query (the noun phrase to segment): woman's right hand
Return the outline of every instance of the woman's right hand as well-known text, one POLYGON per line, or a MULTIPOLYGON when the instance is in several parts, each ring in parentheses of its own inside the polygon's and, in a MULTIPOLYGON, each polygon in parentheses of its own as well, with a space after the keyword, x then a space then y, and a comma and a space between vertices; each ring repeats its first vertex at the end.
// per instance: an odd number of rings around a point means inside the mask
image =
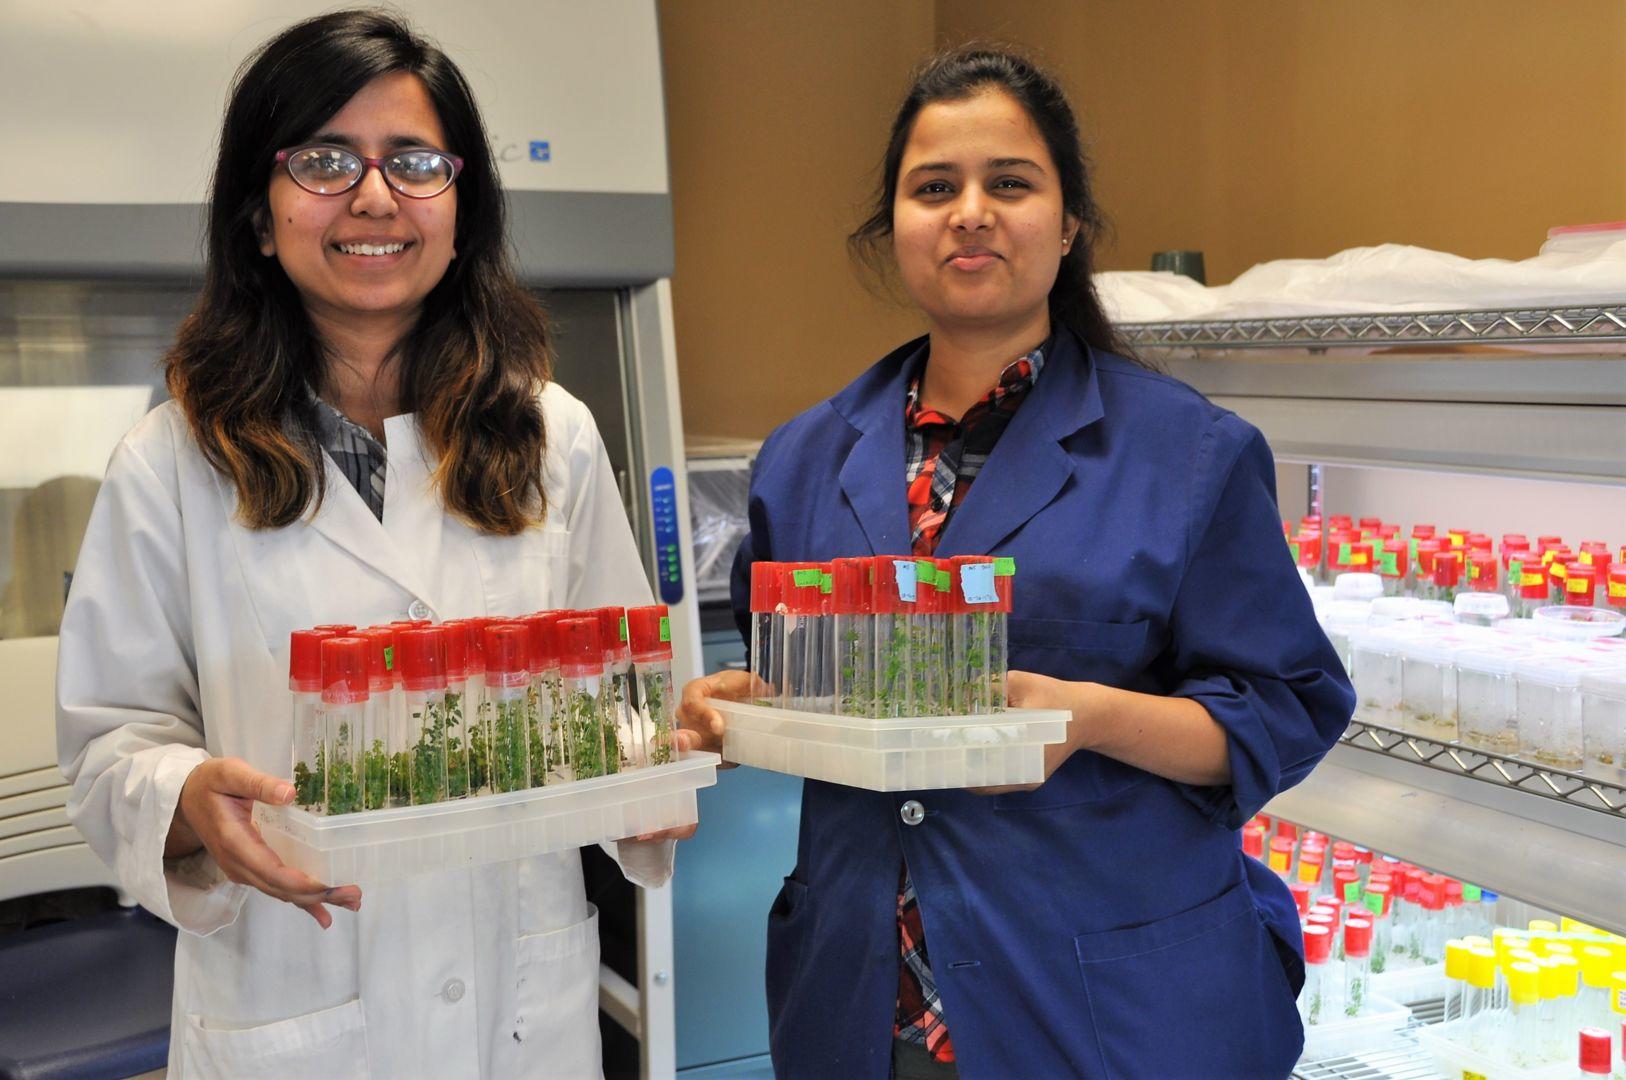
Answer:
POLYGON ((304 873, 286 866, 264 841, 251 820, 254 801, 285 806, 294 800, 292 783, 257 771, 240 758, 209 758, 194 768, 186 779, 165 846, 165 857, 178 857, 204 847, 231 882, 252 887, 276 899, 291 903, 310 914, 324 930, 331 926, 332 918, 325 904, 358 911, 362 892, 354 884, 331 889, 304 873))
MULTIPOLYGON (((749 701, 756 689, 766 686, 751 673, 739 670, 725 670, 693 680, 686 684, 676 714, 680 728, 695 733, 700 739, 699 749, 721 754, 726 723, 723 717, 709 702, 714 698, 732 701, 749 701)), ((728 762, 723 767, 733 767, 728 762)))

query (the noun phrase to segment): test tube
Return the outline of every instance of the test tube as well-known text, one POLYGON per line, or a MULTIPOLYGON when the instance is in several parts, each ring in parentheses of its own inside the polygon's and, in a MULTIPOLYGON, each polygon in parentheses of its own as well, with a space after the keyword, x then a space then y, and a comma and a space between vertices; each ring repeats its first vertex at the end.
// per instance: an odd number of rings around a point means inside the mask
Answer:
POLYGON ((1351 1017, 1360 1015, 1367 1001, 1371 975, 1371 955, 1373 939, 1373 925, 1371 919, 1352 917, 1346 921, 1344 928, 1345 976, 1344 995, 1344 1015, 1351 1017))
POLYGON ((437 628, 398 631, 396 637, 408 725, 413 740, 410 758, 410 792, 412 806, 446 801, 448 791, 446 742, 447 682, 445 667, 447 630, 437 628))
POLYGON ((953 662, 954 632, 953 602, 955 594, 952 563, 947 559, 934 559, 935 613, 932 618, 932 664, 935 674, 935 715, 954 715, 957 711, 957 677, 959 673, 953 662))
POLYGON ((390 771, 392 747, 391 723, 394 682, 392 671, 394 632, 386 628, 357 631, 354 635, 368 642, 369 697, 364 710, 361 783, 362 809, 381 809, 391 805, 390 771))
POLYGON ((831 617, 833 648, 833 697, 836 712, 841 715, 866 717, 871 715, 871 698, 874 686, 873 658, 874 650, 869 581, 871 568, 869 560, 862 558, 841 558, 832 561, 831 617))
MULTIPOLYGON (((443 710, 444 724, 450 734, 455 734, 459 747, 455 757, 448 752, 448 791, 473 792, 488 791, 488 760, 483 735, 476 741, 476 731, 469 721, 476 713, 469 690, 469 671, 472 661, 471 639, 478 633, 474 622, 453 620, 442 624, 446 692, 443 710), (457 780, 452 781, 453 760, 458 763, 457 780)), ((409 743, 417 738, 408 721, 409 743)), ((478 652, 483 673, 483 646, 478 652)))
POLYGON ((810 711, 827 714, 836 712, 835 691, 835 643, 833 605, 833 576, 831 563, 816 564, 819 570, 819 612, 814 633, 807 639, 814 651, 808 658, 808 669, 813 675, 813 685, 810 691, 811 697, 808 707, 810 711))
POLYGON ((546 742, 548 782, 567 781, 573 778, 568 718, 561 670, 563 646, 559 628, 561 622, 573 616, 570 611, 555 611, 544 612, 537 621, 546 640, 547 666, 543 671, 542 688, 547 719, 546 742))
POLYGON ((1442 1022, 1449 1023, 1462 1017, 1466 1001, 1466 994, 1471 958, 1469 944, 1459 939, 1453 939, 1446 942, 1444 948, 1444 972, 1446 979, 1446 987, 1443 1001, 1442 1022))
POLYGON ((1305 980, 1300 997, 1300 1011, 1306 1025, 1315 1026, 1333 1020, 1336 1005, 1328 999, 1339 995, 1333 995, 1330 957, 1332 931, 1324 925, 1312 924, 1304 927, 1305 980))
POLYGON ((938 609, 935 561, 918 557, 915 561, 915 604, 908 622, 910 673, 906 716, 930 716, 936 713, 936 688, 941 676, 941 664, 934 664, 933 649, 933 632, 938 609))
POLYGON ((600 621, 600 640, 605 653, 605 695, 600 703, 606 714, 605 739, 607 771, 613 773, 644 764, 645 748, 639 745, 629 642, 624 608, 616 606, 597 608, 597 615, 600 621))
POLYGON ((491 717, 487 745, 490 788, 493 793, 506 793, 526 789, 529 785, 528 725, 526 697, 530 680, 527 665, 530 649, 528 628, 518 623, 497 623, 484 628, 485 682, 491 717))
POLYGON ((644 744, 647 748, 647 764, 653 766, 669 764, 675 760, 671 629, 667 605, 655 605, 627 610, 628 633, 637 684, 638 713, 644 744))
POLYGON ((774 706, 779 704, 783 681, 782 646, 784 606, 781 599, 781 581, 783 569, 779 563, 758 560, 751 565, 751 624, 750 661, 756 705, 774 706))
POLYGON ((321 641, 337 635, 325 630, 300 630, 290 634, 289 688, 292 696, 292 777, 295 789, 295 805, 309 811, 322 813, 326 796, 325 750, 323 745, 321 641))
POLYGON ((491 703, 487 690, 484 629, 498 620, 485 617, 472 617, 458 621, 465 627, 467 643, 465 687, 460 709, 455 712, 448 706, 445 714, 448 796, 455 799, 470 794, 483 794, 491 792, 491 703))
POLYGON ((785 610, 779 621, 781 654, 783 658, 783 675, 779 705, 786 709, 807 710, 815 698, 820 658, 819 644, 820 614, 823 605, 821 591, 823 574, 818 564, 810 563, 781 563, 781 600, 785 610))
POLYGON ((876 678, 873 696, 875 716, 885 718, 908 717, 911 660, 909 624, 915 608, 917 589, 914 559, 894 556, 878 556, 871 559, 872 581, 872 602, 875 612, 874 640, 875 654, 872 666, 876 678))
POLYGON ((1002 712, 1007 706, 1006 678, 1008 669, 1008 624, 1013 608, 1016 567, 1014 557, 996 557, 994 574, 998 606, 990 622, 989 645, 990 700, 993 712, 1002 712))
POLYGON ((550 749, 548 745, 548 734, 550 725, 548 683, 547 673, 550 667, 556 670, 558 661, 553 655, 553 636, 547 613, 538 613, 523 617, 519 622, 527 630, 527 670, 529 678, 525 699, 526 724, 531 787, 540 787, 546 783, 550 768, 550 749))
POLYGON ((991 623, 999 607, 994 575, 994 558, 987 556, 957 556, 952 559, 953 589, 951 596, 953 682, 957 691, 953 712, 971 715, 992 713, 994 703, 991 696, 990 643, 991 623))
POLYGON ((368 641, 353 637, 328 637, 321 641, 322 685, 322 706, 327 784, 326 813, 333 816, 362 810, 362 751, 365 715, 369 698, 368 641))
POLYGON ((1493 949, 1485 946, 1474 946, 1469 949, 1468 978, 1462 1014, 1465 1036, 1463 1040, 1474 1050, 1484 1052, 1487 1036, 1496 1022, 1494 994, 1497 977, 1496 957, 1493 949))
POLYGON ((607 693, 604 675, 604 652, 600 638, 600 623, 597 615, 560 619, 556 625, 558 640, 565 722, 569 749, 569 765, 573 778, 577 780, 606 775, 614 770, 608 766, 604 731, 607 715, 602 702, 607 693))

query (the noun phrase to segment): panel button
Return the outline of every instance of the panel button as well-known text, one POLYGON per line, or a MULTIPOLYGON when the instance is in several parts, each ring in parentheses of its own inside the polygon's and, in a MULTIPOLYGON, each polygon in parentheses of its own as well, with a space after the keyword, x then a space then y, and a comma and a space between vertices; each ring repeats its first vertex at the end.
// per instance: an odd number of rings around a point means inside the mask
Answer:
POLYGON ((442 988, 441 995, 447 1003, 455 1004, 463 999, 466 987, 463 981, 453 977, 447 981, 442 988))
POLYGON ((918 826, 923 822, 925 815, 924 807, 919 801, 911 799, 903 803, 900 809, 900 817, 905 824, 912 826, 918 826))
POLYGON ((409 620, 418 621, 429 619, 431 615, 431 610, 428 604, 420 599, 414 599, 409 606, 406 613, 409 620))

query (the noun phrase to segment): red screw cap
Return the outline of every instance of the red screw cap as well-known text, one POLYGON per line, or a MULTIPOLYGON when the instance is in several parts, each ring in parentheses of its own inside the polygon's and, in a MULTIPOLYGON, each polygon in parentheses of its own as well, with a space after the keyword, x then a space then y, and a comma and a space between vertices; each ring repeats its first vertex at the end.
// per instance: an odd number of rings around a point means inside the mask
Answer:
POLYGON ((321 642, 322 696, 326 704, 347 704, 367 701, 369 697, 369 641, 358 637, 328 637, 321 642))
POLYGON ((470 628, 467 623, 460 621, 449 621, 442 624, 444 635, 445 665, 445 675, 449 682, 461 682, 465 680, 469 672, 470 628))
POLYGON ((751 565, 750 606, 752 613, 772 613, 781 601, 780 585, 783 567, 778 563, 767 561, 757 561, 751 565))
POLYGON ((602 674, 604 667, 604 654, 600 634, 600 619, 595 615, 560 620, 556 625, 560 655, 561 674, 568 677, 581 677, 602 674))
POLYGON ((322 690, 322 674, 320 644, 326 638, 339 636, 330 631, 312 629, 295 631, 290 634, 290 654, 289 687, 293 692, 318 693, 322 690))
POLYGON ((869 560, 864 558, 838 558, 831 562, 832 586, 832 613, 844 615, 867 614, 870 610, 870 589, 869 584, 871 569, 869 560))
POLYGON ((441 627, 397 631, 396 645, 403 686, 407 691, 429 691, 442 690, 447 686, 446 665, 446 649, 447 631, 441 627))
POLYGON ((1373 933, 1373 925, 1370 919, 1349 918, 1344 927, 1344 942, 1346 955, 1359 958, 1369 956, 1371 952, 1373 933))
POLYGON ((609 606, 596 609, 592 612, 599 620, 601 645, 604 649, 605 663, 614 663, 630 659, 630 651, 625 620, 626 609, 618 606, 609 606))
POLYGON ((672 651, 669 612, 667 605, 654 605, 628 609, 626 613, 632 659, 638 663, 655 663, 672 659, 672 651))
POLYGON ((1304 949, 1306 962, 1312 964, 1327 963, 1331 954, 1331 931, 1325 926, 1312 923, 1304 927, 1304 949))
POLYGON ((484 628, 484 650, 487 670, 486 677, 488 685, 507 687, 525 686, 529 682, 528 667, 531 634, 526 626, 515 623, 499 623, 484 628))
POLYGON ((393 668, 395 631, 389 628, 370 628, 351 635, 368 641, 369 677, 370 692, 375 695, 390 692, 397 677, 393 668))

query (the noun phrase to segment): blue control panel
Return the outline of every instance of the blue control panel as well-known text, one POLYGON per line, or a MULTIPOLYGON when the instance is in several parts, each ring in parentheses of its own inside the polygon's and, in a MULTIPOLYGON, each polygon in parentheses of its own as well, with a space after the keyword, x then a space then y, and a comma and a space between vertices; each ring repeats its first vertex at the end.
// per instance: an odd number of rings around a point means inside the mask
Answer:
POLYGON ((650 484, 657 578, 661 602, 674 606, 683 599, 683 585, 679 541, 678 506, 676 496, 674 473, 664 465, 651 472, 650 484))

